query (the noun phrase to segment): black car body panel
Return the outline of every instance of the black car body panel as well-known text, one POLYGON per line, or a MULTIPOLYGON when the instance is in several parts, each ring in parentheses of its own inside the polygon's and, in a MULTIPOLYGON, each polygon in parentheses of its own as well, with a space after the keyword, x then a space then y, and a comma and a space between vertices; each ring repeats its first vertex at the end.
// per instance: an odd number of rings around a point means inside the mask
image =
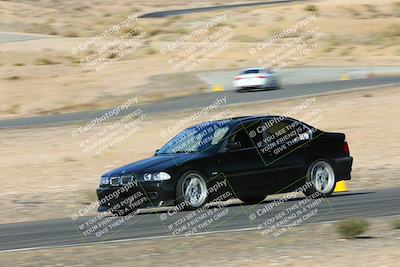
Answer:
POLYGON ((133 173, 135 179, 135 185, 111 201, 104 201, 105 196, 109 195, 124 186, 100 185, 97 191, 98 198, 101 203, 99 210, 105 210, 140 191, 147 199, 136 208, 163 205, 174 205, 176 196, 176 187, 179 178, 187 171, 196 171, 200 173, 209 181, 217 181, 226 180, 228 189, 233 192, 235 196, 249 196, 253 194, 271 194, 291 191, 305 183, 307 169, 310 163, 317 159, 324 159, 330 162, 334 168, 336 180, 351 180, 352 157, 343 148, 345 142, 345 135, 341 133, 327 133, 290 118, 274 116, 266 117, 243 117, 228 119, 225 125, 230 128, 224 138, 219 143, 201 151, 186 153, 161 153, 165 151, 164 147, 157 153, 153 157, 123 166, 108 172, 102 175, 109 178, 133 173), (298 125, 307 132, 292 136, 283 142, 281 147, 267 147, 267 140, 264 136, 268 137, 268 133, 261 132, 260 128, 270 129, 274 127, 260 127, 267 125, 270 120, 276 120, 280 118, 279 123, 283 125, 290 123, 298 125), (144 173, 167 172, 171 178, 163 181, 144 181, 144 173), (241 148, 234 150, 227 149, 227 143, 235 142, 234 138, 241 139, 241 148), (247 132, 255 131, 257 135, 249 141, 245 135, 243 129, 247 132))

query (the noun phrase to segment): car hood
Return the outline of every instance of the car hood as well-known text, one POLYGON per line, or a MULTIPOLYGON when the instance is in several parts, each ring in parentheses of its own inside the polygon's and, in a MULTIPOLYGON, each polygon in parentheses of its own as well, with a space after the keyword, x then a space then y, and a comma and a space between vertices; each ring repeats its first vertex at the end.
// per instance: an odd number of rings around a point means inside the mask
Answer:
POLYGON ((137 173, 156 172, 165 170, 174 166, 180 165, 189 160, 196 158, 198 158, 200 153, 191 153, 187 154, 183 153, 177 153, 175 154, 164 154, 156 155, 150 158, 145 159, 132 163, 125 165, 115 169, 103 174, 103 176, 113 176, 120 175, 126 173, 137 173))

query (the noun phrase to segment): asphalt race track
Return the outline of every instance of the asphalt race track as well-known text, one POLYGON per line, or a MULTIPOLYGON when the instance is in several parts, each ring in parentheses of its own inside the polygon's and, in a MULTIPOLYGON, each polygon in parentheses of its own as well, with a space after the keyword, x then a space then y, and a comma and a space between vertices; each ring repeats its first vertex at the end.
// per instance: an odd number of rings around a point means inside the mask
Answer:
POLYGON ((195 8, 184 9, 172 10, 156 12, 149 13, 141 15, 140 18, 161 18, 171 16, 183 15, 188 14, 206 12, 227 9, 255 6, 266 5, 281 4, 285 4, 295 2, 304 1, 302 0, 281 0, 279 1, 267 1, 252 3, 242 4, 222 5, 218 6, 214 6, 195 8))
MULTIPOLYGON (((74 222, 71 218, 21 223, 16 223, 0 225, 0 252, 20 250, 27 250, 48 247, 58 247, 69 246, 99 242, 118 242, 158 238, 173 237, 174 227, 171 232, 169 227, 183 217, 187 216, 192 211, 185 211, 168 216, 164 213, 148 213, 135 215, 105 235, 98 237, 93 234, 83 235, 78 231, 79 225, 89 221, 90 217, 82 217, 74 222)), ((395 188, 376 191, 357 191, 346 193, 335 194, 331 197, 324 200, 316 207, 317 214, 302 223, 314 223, 339 220, 348 218, 361 217, 365 218, 400 215, 400 188, 395 188)), ((258 225, 289 207, 299 203, 305 198, 298 198, 287 201, 253 220, 250 220, 251 214, 255 214, 272 201, 268 199, 262 203, 255 205, 229 205, 218 209, 219 214, 226 214, 198 232, 198 234, 206 234, 237 231, 256 230, 258 225)), ((120 219, 124 217, 112 217, 106 216, 103 220, 110 218, 120 219)), ((260 234, 260 238, 266 238, 266 236, 260 234)), ((213 209, 209 208, 206 212, 213 209)))
MULTIPOLYGON (((119 242, 146 239, 172 237, 174 229, 170 230, 169 226, 174 224, 182 217, 187 216, 190 212, 179 212, 171 216, 148 212, 143 214, 136 215, 117 226, 113 230, 96 237, 96 231, 85 235, 78 229, 92 218, 90 217, 81 217, 75 222, 71 218, 0 225, 0 252, 36 249, 38 248, 72 246, 97 242, 119 242), (167 217, 164 221, 161 216, 167 217)), ((388 86, 400 84, 400 76, 384 77, 317 83, 289 85, 279 90, 238 93, 231 91, 227 91, 219 93, 207 93, 172 99, 141 107, 146 113, 153 114, 191 109, 198 109, 214 102, 217 98, 226 97, 228 104, 248 103, 260 101, 265 101, 346 90, 352 90, 384 85, 388 86)), ((335 194, 317 206, 317 214, 304 223, 314 223, 358 217, 376 217, 400 215, 400 188, 394 188, 376 191, 364 191, 335 194)), ((249 215, 254 214, 272 200, 268 200, 258 205, 247 205, 233 204, 219 209, 219 213, 224 213, 223 218, 201 229, 197 234, 221 232, 255 230, 259 224, 276 215, 287 208, 301 202, 303 198, 298 198, 284 203, 254 220, 249 220, 249 215)), ((0 128, 25 127, 32 127, 51 124, 62 124, 84 122, 107 111, 94 111, 27 118, 0 121, 0 128)), ((119 218, 108 216, 100 219, 105 220, 119 218)), ((120 116, 128 113, 133 110, 125 110, 120 116)), ((260 238, 264 238, 260 232, 260 238)))
POLYGON ((52 37, 53 38, 55 37, 53 36, 46 35, 36 34, 20 33, 6 32, 0 32, 0 44, 3 43, 10 43, 23 41, 27 41, 41 39, 52 37))
MULTIPOLYGON (((292 85, 288 85, 279 90, 259 91, 240 93, 232 91, 227 91, 219 93, 206 93, 190 95, 186 97, 176 98, 143 106, 132 106, 132 108, 121 111, 118 116, 123 116, 128 114, 140 107, 145 114, 155 114, 185 110, 198 110, 216 101, 216 99, 226 97, 227 105, 280 99, 325 93, 346 90, 352 90, 374 86, 393 85, 400 85, 400 76, 389 76, 387 77, 380 77, 339 81, 335 81, 292 85)), ((44 125, 57 125, 83 123, 102 115, 109 110, 94 110, 90 111, 71 113, 33 117, 14 119, 0 120, 0 128, 29 127, 34 127, 44 125)))
MULTIPOLYGON (((170 214, 165 211, 145 211, 128 219, 108 215, 99 219, 86 216, 80 217, 75 221, 71 218, 57 219, 29 222, 4 224, 0 225, 0 252, 19 251, 47 248, 75 246, 87 244, 131 241, 162 238, 185 238, 184 232, 176 233, 176 225, 186 217, 197 211, 183 211, 170 214), (97 226, 103 222, 104 229, 109 229, 110 224, 105 222, 111 222, 113 229, 96 236, 100 232, 98 228, 94 232, 84 233, 91 227, 93 220, 97 226)), ((388 76, 340 81, 336 81, 286 85, 281 90, 258 91, 243 93, 228 91, 217 93, 208 93, 196 94, 184 97, 165 100, 161 102, 140 106, 134 106, 127 110, 122 111, 118 116, 124 116, 141 107, 145 114, 157 114, 188 110, 198 110, 214 102, 219 98, 226 98, 226 105, 257 102, 266 101, 351 90, 365 89, 370 87, 400 85, 400 76, 388 76)), ((368 218, 400 215, 400 188, 385 189, 366 191, 353 191, 345 193, 335 193, 331 198, 321 199, 321 203, 312 208, 317 213, 299 224, 327 222, 353 218, 368 218)), ((200 211, 200 215, 210 212, 213 216, 220 215, 214 222, 201 228, 196 234, 206 234, 253 230, 260 231, 260 238, 266 238, 257 227, 269 219, 303 202, 306 198, 300 197, 291 199, 265 212, 261 212, 274 200, 269 198, 260 204, 248 205, 237 203, 221 207, 213 207, 200 211)), ((110 110, 93 110, 82 112, 13 119, 0 120, 0 129, 15 128, 25 128, 50 125, 59 125, 84 123, 110 110)), ((215 6, 155 12, 142 15, 141 18, 156 18, 244 7, 280 4, 288 4, 302 0, 279 0, 275 1, 215 6)), ((23 41, 46 38, 38 35, 22 35, 14 33, 0 33, 0 43, 23 41)))

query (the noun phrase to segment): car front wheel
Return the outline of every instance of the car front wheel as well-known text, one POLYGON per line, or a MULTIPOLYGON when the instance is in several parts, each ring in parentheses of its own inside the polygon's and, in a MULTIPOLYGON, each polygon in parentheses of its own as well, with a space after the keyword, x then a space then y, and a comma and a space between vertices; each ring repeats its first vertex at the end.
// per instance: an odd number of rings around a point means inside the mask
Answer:
POLYGON ((185 210, 189 210, 198 208, 204 205, 207 201, 208 196, 207 187, 204 176, 200 173, 196 171, 190 171, 183 174, 178 181, 176 188, 176 202, 177 206, 185 210))
POLYGON ((307 180, 310 184, 304 192, 308 196, 312 195, 317 197, 324 196, 324 197, 329 196, 333 193, 336 183, 335 174, 334 170, 332 166, 328 161, 323 159, 320 159, 313 162, 309 167, 307 171, 307 180))

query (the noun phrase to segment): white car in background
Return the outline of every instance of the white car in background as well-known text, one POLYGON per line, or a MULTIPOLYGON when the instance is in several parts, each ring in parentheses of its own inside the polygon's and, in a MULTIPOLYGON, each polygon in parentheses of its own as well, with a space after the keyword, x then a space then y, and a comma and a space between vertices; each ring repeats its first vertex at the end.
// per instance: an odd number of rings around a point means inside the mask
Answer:
POLYGON ((269 69, 261 68, 248 68, 241 71, 239 75, 234 78, 233 85, 238 92, 243 91, 251 89, 280 89, 280 83, 278 75, 269 69))

